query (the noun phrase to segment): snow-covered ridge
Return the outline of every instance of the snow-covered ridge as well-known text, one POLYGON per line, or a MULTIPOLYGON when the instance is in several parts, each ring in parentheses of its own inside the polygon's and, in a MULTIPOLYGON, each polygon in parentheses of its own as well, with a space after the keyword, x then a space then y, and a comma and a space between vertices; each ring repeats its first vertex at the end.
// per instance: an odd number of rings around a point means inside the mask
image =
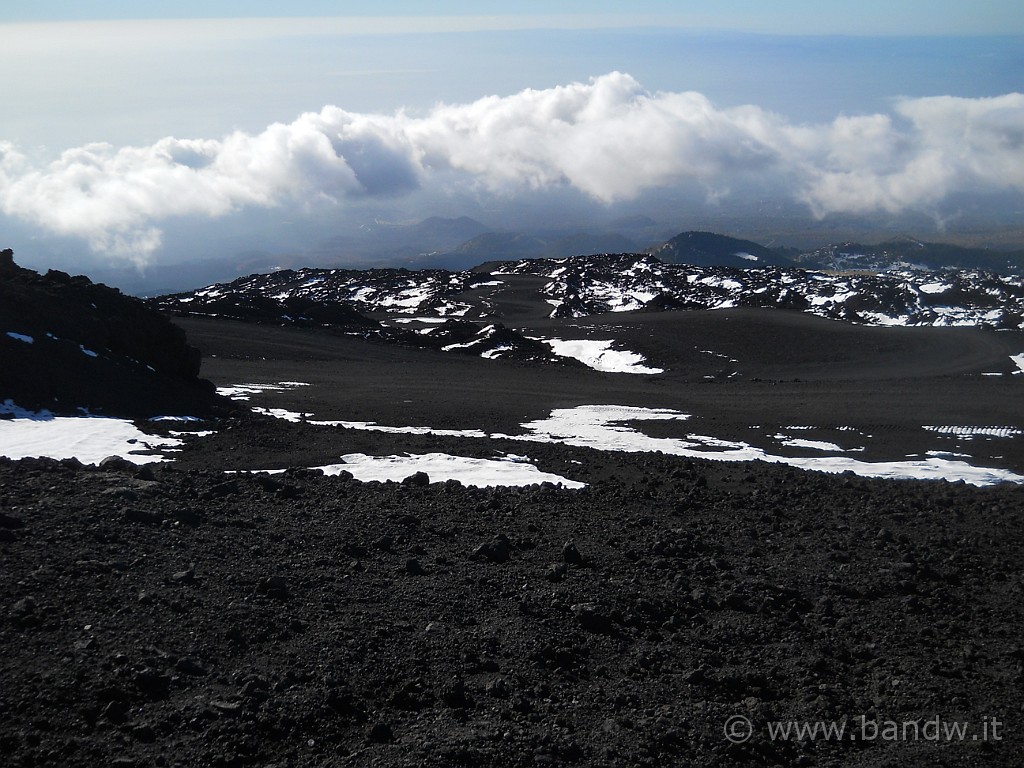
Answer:
MULTIPOLYGON (((461 318, 487 307, 473 291, 483 286, 501 290, 500 276, 525 275, 544 277, 548 281, 537 295, 537 302, 552 305, 552 317, 580 317, 611 312, 754 307, 787 309, 860 324, 922 326, 976 326, 1003 329, 1024 329, 1024 275, 1002 275, 976 270, 940 270, 897 269, 878 274, 828 272, 769 266, 750 261, 750 268, 669 264, 646 254, 607 254, 556 259, 531 259, 503 264, 492 272, 386 269, 358 270, 330 269, 287 270, 248 277, 154 300, 162 310, 212 314, 216 307, 230 300, 297 301, 339 304, 360 312, 397 318, 461 318)), ((282 312, 280 321, 294 319, 282 312)))
POLYGON ((840 274, 779 267, 744 268, 712 267, 663 263, 651 256, 624 254, 548 260, 526 260, 502 266, 503 273, 543 276, 550 280, 544 288, 544 299, 554 306, 554 317, 578 317, 609 312, 661 309, 720 309, 736 307, 772 307, 806 312, 828 318, 870 325, 965 326, 1024 329, 1024 277, 996 275, 988 272, 947 270, 936 272, 902 270, 879 274, 840 274))
POLYGON ((370 269, 364 270, 306 268, 298 270, 282 270, 270 273, 249 275, 227 283, 216 284, 187 293, 176 294, 157 299, 158 305, 166 309, 179 308, 183 311, 197 311, 200 305, 231 297, 264 297, 280 302, 296 299, 347 304, 360 312, 385 312, 411 315, 429 313, 437 316, 458 317, 466 312, 468 305, 452 301, 450 297, 474 286, 474 276, 467 272, 453 273, 443 270, 370 269))

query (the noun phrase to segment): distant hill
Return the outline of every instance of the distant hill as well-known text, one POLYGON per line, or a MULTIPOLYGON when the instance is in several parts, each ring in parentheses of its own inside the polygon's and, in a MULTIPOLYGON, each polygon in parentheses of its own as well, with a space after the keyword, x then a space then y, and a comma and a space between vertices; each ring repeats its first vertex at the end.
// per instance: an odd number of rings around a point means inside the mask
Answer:
POLYGON ((362 225, 357 230, 349 231, 328 242, 336 242, 347 245, 357 242, 376 248, 389 247, 414 246, 424 252, 449 250, 470 239, 489 231, 485 225, 469 217, 463 216, 455 218, 431 217, 412 224, 391 223, 378 221, 362 225))
POLYGON ((793 261, 780 253, 751 241, 734 238, 709 232, 692 231, 682 233, 661 245, 646 251, 666 263, 745 268, 771 266, 793 266, 793 261))
POLYGON ((622 234, 613 233, 583 233, 562 237, 549 241, 543 255, 549 258, 558 258, 591 254, 614 253, 630 252, 636 249, 636 243, 622 234))
POLYGON ((546 244, 539 238, 519 233, 510 233, 488 232, 461 244, 452 251, 452 255, 467 259, 474 263, 489 260, 513 260, 527 258, 538 258, 544 256, 546 244))
POLYGON ((450 248, 457 244, 464 242, 488 231, 487 226, 469 217, 463 216, 454 219, 437 217, 431 217, 416 224, 405 227, 402 234, 408 237, 419 238, 422 244, 427 248, 433 249, 450 248))
POLYGON ((464 242, 449 253, 436 255, 435 260, 450 269, 465 269, 489 261, 510 261, 533 258, 563 258, 598 253, 618 253, 636 250, 636 243, 624 235, 613 232, 598 233, 586 232, 553 236, 515 232, 487 232, 464 242))

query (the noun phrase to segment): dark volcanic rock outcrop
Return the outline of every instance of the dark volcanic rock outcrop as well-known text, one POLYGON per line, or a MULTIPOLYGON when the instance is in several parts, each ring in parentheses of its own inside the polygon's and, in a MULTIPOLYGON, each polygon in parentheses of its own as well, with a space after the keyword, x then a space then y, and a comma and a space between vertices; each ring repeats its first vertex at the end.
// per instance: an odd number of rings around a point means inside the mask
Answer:
POLYGON ((212 387, 199 379, 200 351, 188 344, 184 332, 139 300, 86 278, 52 270, 43 275, 16 265, 11 250, 0 253, 0 375, 0 402, 8 399, 25 408, 46 408, 55 412, 74 412, 81 408, 113 415, 142 416, 157 412, 206 411, 213 403, 212 387))

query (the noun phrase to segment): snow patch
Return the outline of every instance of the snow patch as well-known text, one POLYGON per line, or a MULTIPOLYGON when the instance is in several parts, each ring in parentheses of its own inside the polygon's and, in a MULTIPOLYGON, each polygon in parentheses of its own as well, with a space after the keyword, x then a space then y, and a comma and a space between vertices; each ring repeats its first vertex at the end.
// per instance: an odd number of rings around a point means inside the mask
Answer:
POLYGON ((74 417, 57 417, 47 411, 33 412, 17 407, 10 399, 0 405, 0 414, 14 415, 13 419, 0 421, 0 455, 13 459, 46 457, 59 460, 74 458, 85 464, 97 464, 108 456, 119 456, 137 465, 166 460, 166 456, 159 453, 143 455, 147 450, 168 452, 178 449, 182 443, 181 439, 146 434, 128 420, 90 416, 74 417))
POLYGON ((18 341, 29 344, 33 344, 35 339, 31 336, 10 331, 5 334, 12 339, 18 341))
POLYGON ((308 386, 308 383, 298 382, 289 382, 270 383, 265 384, 259 383, 249 383, 216 388, 217 394, 239 401, 245 401, 249 400, 251 396, 270 391, 283 391, 294 388, 308 386))
POLYGON ((952 435, 962 439, 971 439, 976 436, 1002 438, 1011 438, 1019 436, 1024 433, 1021 429, 1009 426, 945 426, 924 426, 923 429, 945 435, 952 435))
POLYGON ((512 345, 506 344, 504 345, 500 345, 492 349, 484 351, 479 355, 483 358, 488 359, 497 359, 504 352, 515 349, 512 345))
POLYGON ((637 353, 611 349, 612 340, 568 340, 539 338, 538 340, 548 344, 556 355, 577 359, 592 369, 605 372, 640 374, 657 374, 664 373, 664 369, 643 366, 644 357, 637 353))
POLYGON ((1006 482, 1024 484, 1024 476, 1005 470, 972 466, 964 462, 935 457, 912 461, 868 462, 843 456, 795 457, 777 456, 743 442, 722 441, 697 435, 688 435, 686 439, 651 437, 630 426, 630 422, 653 420, 687 421, 690 415, 669 409, 656 409, 626 406, 590 405, 552 411, 549 417, 522 424, 525 433, 514 435, 495 433, 489 435, 478 430, 437 430, 426 427, 389 427, 373 424, 363 426, 358 422, 332 422, 352 428, 367 428, 375 431, 464 436, 569 445, 605 451, 641 452, 660 452, 676 456, 724 461, 761 461, 832 473, 852 472, 858 476, 895 479, 926 479, 958 481, 980 486, 1006 482), (708 446, 721 449, 708 451, 708 446))
POLYGON ((251 410, 255 413, 272 417, 291 422, 298 423, 306 420, 313 413, 305 413, 290 411, 286 409, 276 408, 253 407, 251 410))
POLYGON ((439 429, 426 426, 407 426, 399 427, 380 425, 374 422, 339 421, 335 420, 308 420, 309 424, 320 426, 332 426, 358 430, 397 434, 431 435, 470 438, 489 438, 488 433, 478 429, 461 430, 451 429, 439 429))
MULTIPOLYGON (((671 409, 613 405, 586 405, 572 408, 552 410, 548 417, 524 423, 520 434, 489 433, 478 429, 456 430, 417 426, 398 427, 365 422, 308 419, 308 415, 277 409, 258 409, 267 415, 290 420, 306 419, 308 424, 389 433, 496 439, 569 445, 605 451, 656 452, 683 457, 737 462, 760 461, 831 473, 852 472, 858 476, 895 479, 928 479, 965 482, 979 487, 1007 481, 1024 485, 1024 476, 1003 469, 979 467, 933 454, 926 459, 868 462, 845 456, 796 457, 775 455, 749 444, 693 434, 680 438, 650 437, 633 426, 638 421, 687 421, 691 415, 671 409)), ((1023 433, 1017 427, 972 427, 926 426, 926 430, 955 435, 985 435, 993 437, 1013 437, 1023 433)), ((844 451, 838 445, 821 441, 792 439, 792 446, 831 452, 844 451)), ((284 388, 280 385, 238 385, 242 391, 243 399, 263 391, 284 388)), ((793 431, 815 429, 804 424, 785 428, 793 431)), ((543 482, 545 478, 531 477, 530 482, 543 482)), ((421 467, 407 472, 427 471, 421 467)), ((857 431, 849 426, 840 430, 857 431)), ((292 386, 305 386, 292 381, 292 386)))
POLYGON ((828 452, 846 452, 842 447, 832 442, 811 440, 796 438, 789 438, 788 436, 780 434, 773 437, 779 441, 781 445, 789 447, 803 448, 828 452))
POLYGON ((342 464, 326 465, 319 468, 329 475, 348 471, 359 481, 400 481, 419 471, 425 472, 433 482, 455 479, 467 486, 481 487, 502 486, 525 486, 548 482, 572 489, 584 488, 585 484, 553 474, 542 472, 535 466, 524 462, 521 457, 496 459, 481 459, 438 453, 405 455, 374 456, 358 453, 342 455, 342 464))
POLYGON ((777 456, 744 443, 736 443, 736 448, 711 452, 704 450, 696 443, 675 438, 653 438, 625 425, 629 421, 685 419, 689 416, 669 409, 653 409, 612 406, 581 406, 574 409, 560 409, 553 411, 550 418, 522 424, 529 434, 517 436, 495 435, 491 437, 542 442, 551 442, 610 451, 647 452, 659 451, 676 456, 729 461, 762 461, 789 465, 802 469, 836 473, 850 471, 859 476, 898 479, 934 479, 963 482, 980 486, 1004 482, 1024 483, 1024 477, 1007 470, 971 466, 967 463, 934 457, 915 461, 867 462, 842 456, 806 457, 777 456))

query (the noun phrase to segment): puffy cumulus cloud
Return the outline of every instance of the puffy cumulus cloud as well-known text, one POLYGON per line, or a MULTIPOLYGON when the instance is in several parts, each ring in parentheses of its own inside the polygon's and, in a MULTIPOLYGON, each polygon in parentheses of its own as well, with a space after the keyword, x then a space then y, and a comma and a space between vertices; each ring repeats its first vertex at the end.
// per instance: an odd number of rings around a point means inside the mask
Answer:
POLYGON ((901 100, 895 107, 897 121, 883 115, 836 119, 820 137, 823 144, 805 156, 801 196, 819 216, 834 212, 868 213, 881 210, 893 213, 910 208, 926 208, 940 202, 953 191, 1024 190, 1024 94, 1016 93, 992 98, 967 99, 948 96, 901 100))
POLYGON ((402 195, 442 178, 507 196, 561 185, 607 203, 633 198, 648 190, 694 181, 713 193, 755 179, 801 199, 819 216, 840 212, 896 211, 933 206, 954 190, 1024 189, 1024 94, 982 99, 942 97, 898 101, 891 115, 842 116, 827 124, 799 125, 755 106, 720 109, 699 92, 650 93, 628 74, 612 73, 584 83, 484 98, 470 104, 438 106, 423 116, 356 114, 332 106, 254 135, 238 132, 218 140, 163 139, 150 146, 116 148, 102 143, 69 150, 47 165, 34 164, 9 144, 0 144, 0 209, 54 233, 84 238, 95 251, 143 264, 161 244, 163 222, 176 217, 216 217, 248 207, 337 205, 356 197, 402 195))
POLYGON ((579 83, 540 91, 530 90, 505 98, 491 97, 467 106, 439 106, 428 118, 409 126, 409 136, 424 151, 423 162, 432 167, 448 167, 467 172, 495 191, 509 191, 521 186, 535 188, 564 183, 606 203, 632 198, 644 190, 688 179, 707 182, 735 168, 752 168, 773 162, 775 153, 759 134, 776 119, 759 109, 718 110, 699 92, 649 94, 630 76, 614 72, 584 85, 579 83))
POLYGON ((161 233, 155 223, 167 218, 197 215, 216 217, 245 206, 273 206, 292 198, 301 200, 343 194, 360 187, 354 171, 334 150, 316 115, 305 115, 290 125, 274 124, 255 137, 237 132, 220 141, 164 139, 148 147, 116 148, 102 143, 69 150, 43 168, 34 168, 9 145, 0 148, 0 204, 5 212, 58 234, 83 237, 95 251, 143 263, 161 243, 161 233))

